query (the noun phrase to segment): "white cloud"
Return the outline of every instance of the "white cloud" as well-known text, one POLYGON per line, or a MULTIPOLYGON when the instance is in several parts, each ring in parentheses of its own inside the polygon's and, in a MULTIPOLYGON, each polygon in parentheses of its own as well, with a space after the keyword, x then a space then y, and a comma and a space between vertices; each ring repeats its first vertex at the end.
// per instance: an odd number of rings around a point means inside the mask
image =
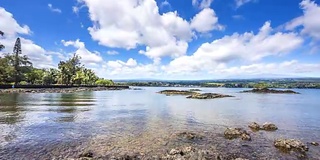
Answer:
POLYGON ((156 76, 159 76, 163 73, 161 73, 158 65, 154 64, 142 64, 138 63, 135 59, 131 58, 130 58, 126 61, 117 60, 115 61, 109 61, 104 63, 99 69, 95 69, 96 72, 99 76, 107 78, 113 77, 111 78, 129 78, 127 77, 134 78, 148 78, 156 76))
MULTIPOLYGON (((1 44, 5 45, 6 48, 0 52, 0 55, 4 53, 12 53, 15 42, 18 37, 18 36, 31 34, 31 32, 30 28, 26 25, 21 26, 14 18, 12 14, 8 12, 3 8, 0 7, 0 15, 1 19, 0 24, 0 30, 4 32, 5 36, 1 39, 1 44)), ((35 67, 45 68, 54 66, 53 61, 53 55, 49 52, 44 49, 40 46, 36 44, 31 40, 21 37, 20 38, 21 40, 22 54, 27 55, 33 63, 35 67)))
POLYGON ((249 65, 245 65, 241 66, 226 68, 220 68, 219 70, 215 69, 211 71, 211 73, 216 74, 221 74, 225 76, 232 76, 236 77, 244 75, 248 76, 252 75, 253 76, 257 76, 261 75, 272 76, 278 75, 279 76, 299 76, 303 75, 307 76, 308 75, 317 73, 318 75, 320 72, 320 64, 313 63, 301 63, 296 60, 293 60, 289 61, 285 61, 281 63, 257 63, 249 65))
POLYGON ((192 0, 192 5, 195 7, 197 7, 201 9, 205 8, 209 8, 211 5, 213 1, 214 0, 192 0))
POLYGON ((58 13, 62 13, 61 9, 57 8, 54 8, 52 4, 50 4, 49 2, 48 7, 50 10, 50 11, 58 13))
POLYGON ((260 60, 265 57, 270 56, 277 56, 289 53, 294 50, 298 48, 303 43, 303 39, 295 33, 285 33, 279 32, 273 33, 273 30, 270 26, 270 22, 266 22, 260 29, 259 33, 255 34, 251 32, 247 32, 242 34, 235 33, 230 36, 226 36, 220 39, 215 40, 210 43, 206 43, 202 44, 194 54, 190 56, 183 56, 175 59, 171 61, 169 65, 163 68, 165 70, 170 73, 189 72, 195 72, 208 71, 215 67, 227 64, 233 61, 247 62, 251 62, 260 60))
POLYGON ((238 8, 242 6, 247 3, 251 2, 255 2, 257 0, 235 0, 236 6, 236 8, 238 8))
POLYGON ((1 16, 0 26, 1 32, 2 30, 5 34, 5 37, 14 37, 18 34, 31 34, 31 30, 30 29, 27 25, 22 25, 24 26, 19 25, 15 19, 14 19, 12 14, 11 13, 6 11, 5 9, 0 7, 0 18, 1 16))
POLYGON ((303 10, 303 15, 299 17, 294 19, 286 24, 285 27, 288 30, 293 30, 298 27, 301 26, 303 26, 303 28, 301 32, 303 34, 308 35, 317 40, 320 40, 320 17, 319 19, 320 11, 320 6, 318 5, 313 1, 307 0, 303 0, 300 4, 300 5, 303 10))
POLYGON ((87 63, 92 65, 93 64, 98 63, 103 61, 102 57, 101 57, 99 52, 92 52, 88 50, 85 46, 85 43, 80 41, 78 38, 76 41, 67 41, 63 40, 61 41, 64 46, 72 46, 76 48, 77 50, 74 52, 81 57, 81 61, 86 64, 88 64, 87 63))
MULTIPOLYGON (((102 45, 113 48, 119 48, 132 49, 138 46, 145 46, 145 50, 139 52, 157 61, 166 56, 175 57, 185 55, 188 47, 188 43, 195 37, 190 23, 186 20, 180 17, 177 12, 169 12, 161 14, 159 13, 159 9, 155 0, 130 0, 114 1, 106 3, 102 0, 91 1, 89 0, 81 0, 88 7, 90 18, 93 23, 93 26, 88 28, 90 34, 93 40, 98 41, 100 45, 102 45)), ((201 32, 210 30, 211 29, 220 29, 223 27, 218 24, 214 11, 210 9, 205 9, 203 16, 210 16, 203 19, 197 17, 194 19, 193 26, 201 32), (205 28, 198 25, 205 24, 205 28), (207 23, 206 23, 201 20, 207 20, 207 23)))
POLYGON ((166 0, 165 0, 161 3, 161 7, 169 6, 170 7, 171 6, 169 2, 166 0))
POLYGON ((191 23, 191 27, 196 30, 196 31, 201 33, 205 33, 209 32, 213 30, 224 30, 225 27, 224 26, 219 24, 218 22, 218 18, 213 10, 209 8, 206 8, 204 9, 192 18, 191 23))
POLYGON ((111 55, 116 55, 120 53, 114 50, 111 50, 106 52, 108 53, 106 54, 111 55))

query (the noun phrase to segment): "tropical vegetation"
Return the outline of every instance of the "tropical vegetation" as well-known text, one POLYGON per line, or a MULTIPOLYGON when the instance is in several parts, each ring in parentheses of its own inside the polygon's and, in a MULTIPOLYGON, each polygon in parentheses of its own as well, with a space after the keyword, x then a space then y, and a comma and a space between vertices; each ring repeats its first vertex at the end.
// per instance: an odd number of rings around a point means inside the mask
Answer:
MULTIPOLYGON (((87 68, 80 63, 81 58, 79 55, 75 54, 69 59, 65 61, 60 61, 57 68, 47 68, 45 69, 35 68, 30 60, 27 55, 22 55, 21 44, 20 40, 21 39, 17 38, 13 51, 13 53, 6 53, 0 56, 0 84, 31 84, 50 85, 54 84, 73 85, 112 85, 114 84, 112 80, 103 79, 98 77, 92 69, 87 68)), ((0 42, 0 51, 5 47, 0 42)), ((4 32, 0 31, 0 35, 3 36, 4 32)))

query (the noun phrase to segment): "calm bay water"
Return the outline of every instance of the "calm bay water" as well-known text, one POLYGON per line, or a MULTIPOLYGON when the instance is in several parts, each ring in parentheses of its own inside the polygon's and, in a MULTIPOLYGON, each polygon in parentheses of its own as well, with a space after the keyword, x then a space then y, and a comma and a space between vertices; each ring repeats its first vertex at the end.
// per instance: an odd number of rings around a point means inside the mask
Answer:
MULTIPOLYGON (((60 158, 73 157, 89 147, 98 154, 106 154, 107 150, 120 150, 124 148, 128 150, 143 148, 157 140, 180 131, 197 131, 203 133, 215 134, 213 140, 218 142, 215 147, 222 150, 243 142, 230 142, 223 139, 222 134, 226 127, 239 127, 246 128, 249 123, 254 121, 259 123, 274 122, 280 129, 275 132, 262 132, 254 133, 252 142, 248 144, 253 146, 253 151, 257 152, 256 158, 262 156, 274 158, 286 155, 277 151, 272 145, 274 138, 296 138, 305 142, 320 141, 320 90, 294 90, 302 93, 297 95, 239 93, 242 89, 212 88, 201 88, 203 92, 212 92, 232 95, 236 97, 208 100, 197 100, 187 99, 183 96, 167 96, 155 93, 161 90, 168 89, 190 89, 188 88, 145 88, 138 90, 86 92, 67 94, 14 94, 0 95, 0 159, 25 159, 60 158), (123 147, 124 143, 119 143, 129 138, 134 141, 134 145, 123 147), (109 143, 109 148, 105 146, 109 143)), ((310 147, 309 158, 316 159, 320 157, 320 147, 310 147)))

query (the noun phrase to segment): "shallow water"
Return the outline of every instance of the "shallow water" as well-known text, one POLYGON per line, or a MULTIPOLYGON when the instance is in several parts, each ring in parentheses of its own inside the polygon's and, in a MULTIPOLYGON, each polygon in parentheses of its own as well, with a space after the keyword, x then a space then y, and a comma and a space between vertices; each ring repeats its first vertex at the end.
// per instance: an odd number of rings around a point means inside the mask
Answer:
MULTIPOLYGON (((277 138, 292 138, 299 139, 306 143, 320 140, 320 90, 304 89, 294 90, 302 93, 297 95, 289 94, 265 94, 239 93, 242 89, 212 88, 201 88, 203 92, 212 92, 232 95, 236 97, 208 100, 187 99, 183 96, 167 96, 155 93, 161 90, 168 89, 190 89, 188 88, 159 88, 147 87, 139 90, 83 92, 68 94, 14 94, 0 95, 0 159, 56 159, 74 158, 85 150, 93 150, 96 155, 101 155, 132 152, 143 152, 151 154, 156 151, 170 149, 175 146, 184 145, 193 145, 206 148, 213 147, 218 151, 239 154, 244 158, 255 159, 290 159, 295 158, 274 148, 272 142, 277 138), (243 142, 239 140, 228 141, 223 138, 223 132, 226 127, 241 127, 247 129, 247 125, 254 121, 259 123, 272 122, 278 126, 279 130, 275 132, 262 132, 252 133, 253 142, 243 142), (188 131, 197 132, 208 137, 202 142, 193 144, 175 141, 171 135, 182 131, 188 131)), ((320 159, 320 147, 309 146, 308 159, 320 159)))

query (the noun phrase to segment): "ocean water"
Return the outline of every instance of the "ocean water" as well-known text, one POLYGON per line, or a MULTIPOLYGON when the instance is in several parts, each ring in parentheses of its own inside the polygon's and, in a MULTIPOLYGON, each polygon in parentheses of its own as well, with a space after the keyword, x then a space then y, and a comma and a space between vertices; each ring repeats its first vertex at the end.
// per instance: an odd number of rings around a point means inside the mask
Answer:
MULTIPOLYGON (((183 96, 168 96, 156 93, 162 90, 169 89, 186 90, 191 88, 176 88, 142 87, 142 90, 103 91, 91 92, 83 92, 67 94, 8 94, 0 95, 0 159, 59 159, 74 158, 82 152, 89 149, 99 155, 145 151, 150 154, 170 149, 171 135, 184 131, 197 132, 209 138, 198 144, 189 144, 206 148, 213 147, 218 151, 230 154, 234 153, 249 159, 292 159, 297 158, 289 153, 282 153, 273 146, 273 141, 278 138, 291 138, 298 139, 306 143, 320 140, 320 90, 306 89, 296 89, 302 94, 266 94, 240 93, 243 89, 219 88, 199 88, 204 92, 209 92, 233 95, 235 97, 207 100, 187 99, 183 96), (250 132, 253 139, 250 143, 239 140, 230 141, 223 138, 223 132, 228 127, 240 127, 250 131, 247 125, 252 122, 262 123, 269 122, 275 123, 279 129, 275 132, 250 132)), ((308 159, 320 159, 320 147, 309 146, 308 159)), ((189 143, 172 143, 172 146, 185 145, 189 143)))

